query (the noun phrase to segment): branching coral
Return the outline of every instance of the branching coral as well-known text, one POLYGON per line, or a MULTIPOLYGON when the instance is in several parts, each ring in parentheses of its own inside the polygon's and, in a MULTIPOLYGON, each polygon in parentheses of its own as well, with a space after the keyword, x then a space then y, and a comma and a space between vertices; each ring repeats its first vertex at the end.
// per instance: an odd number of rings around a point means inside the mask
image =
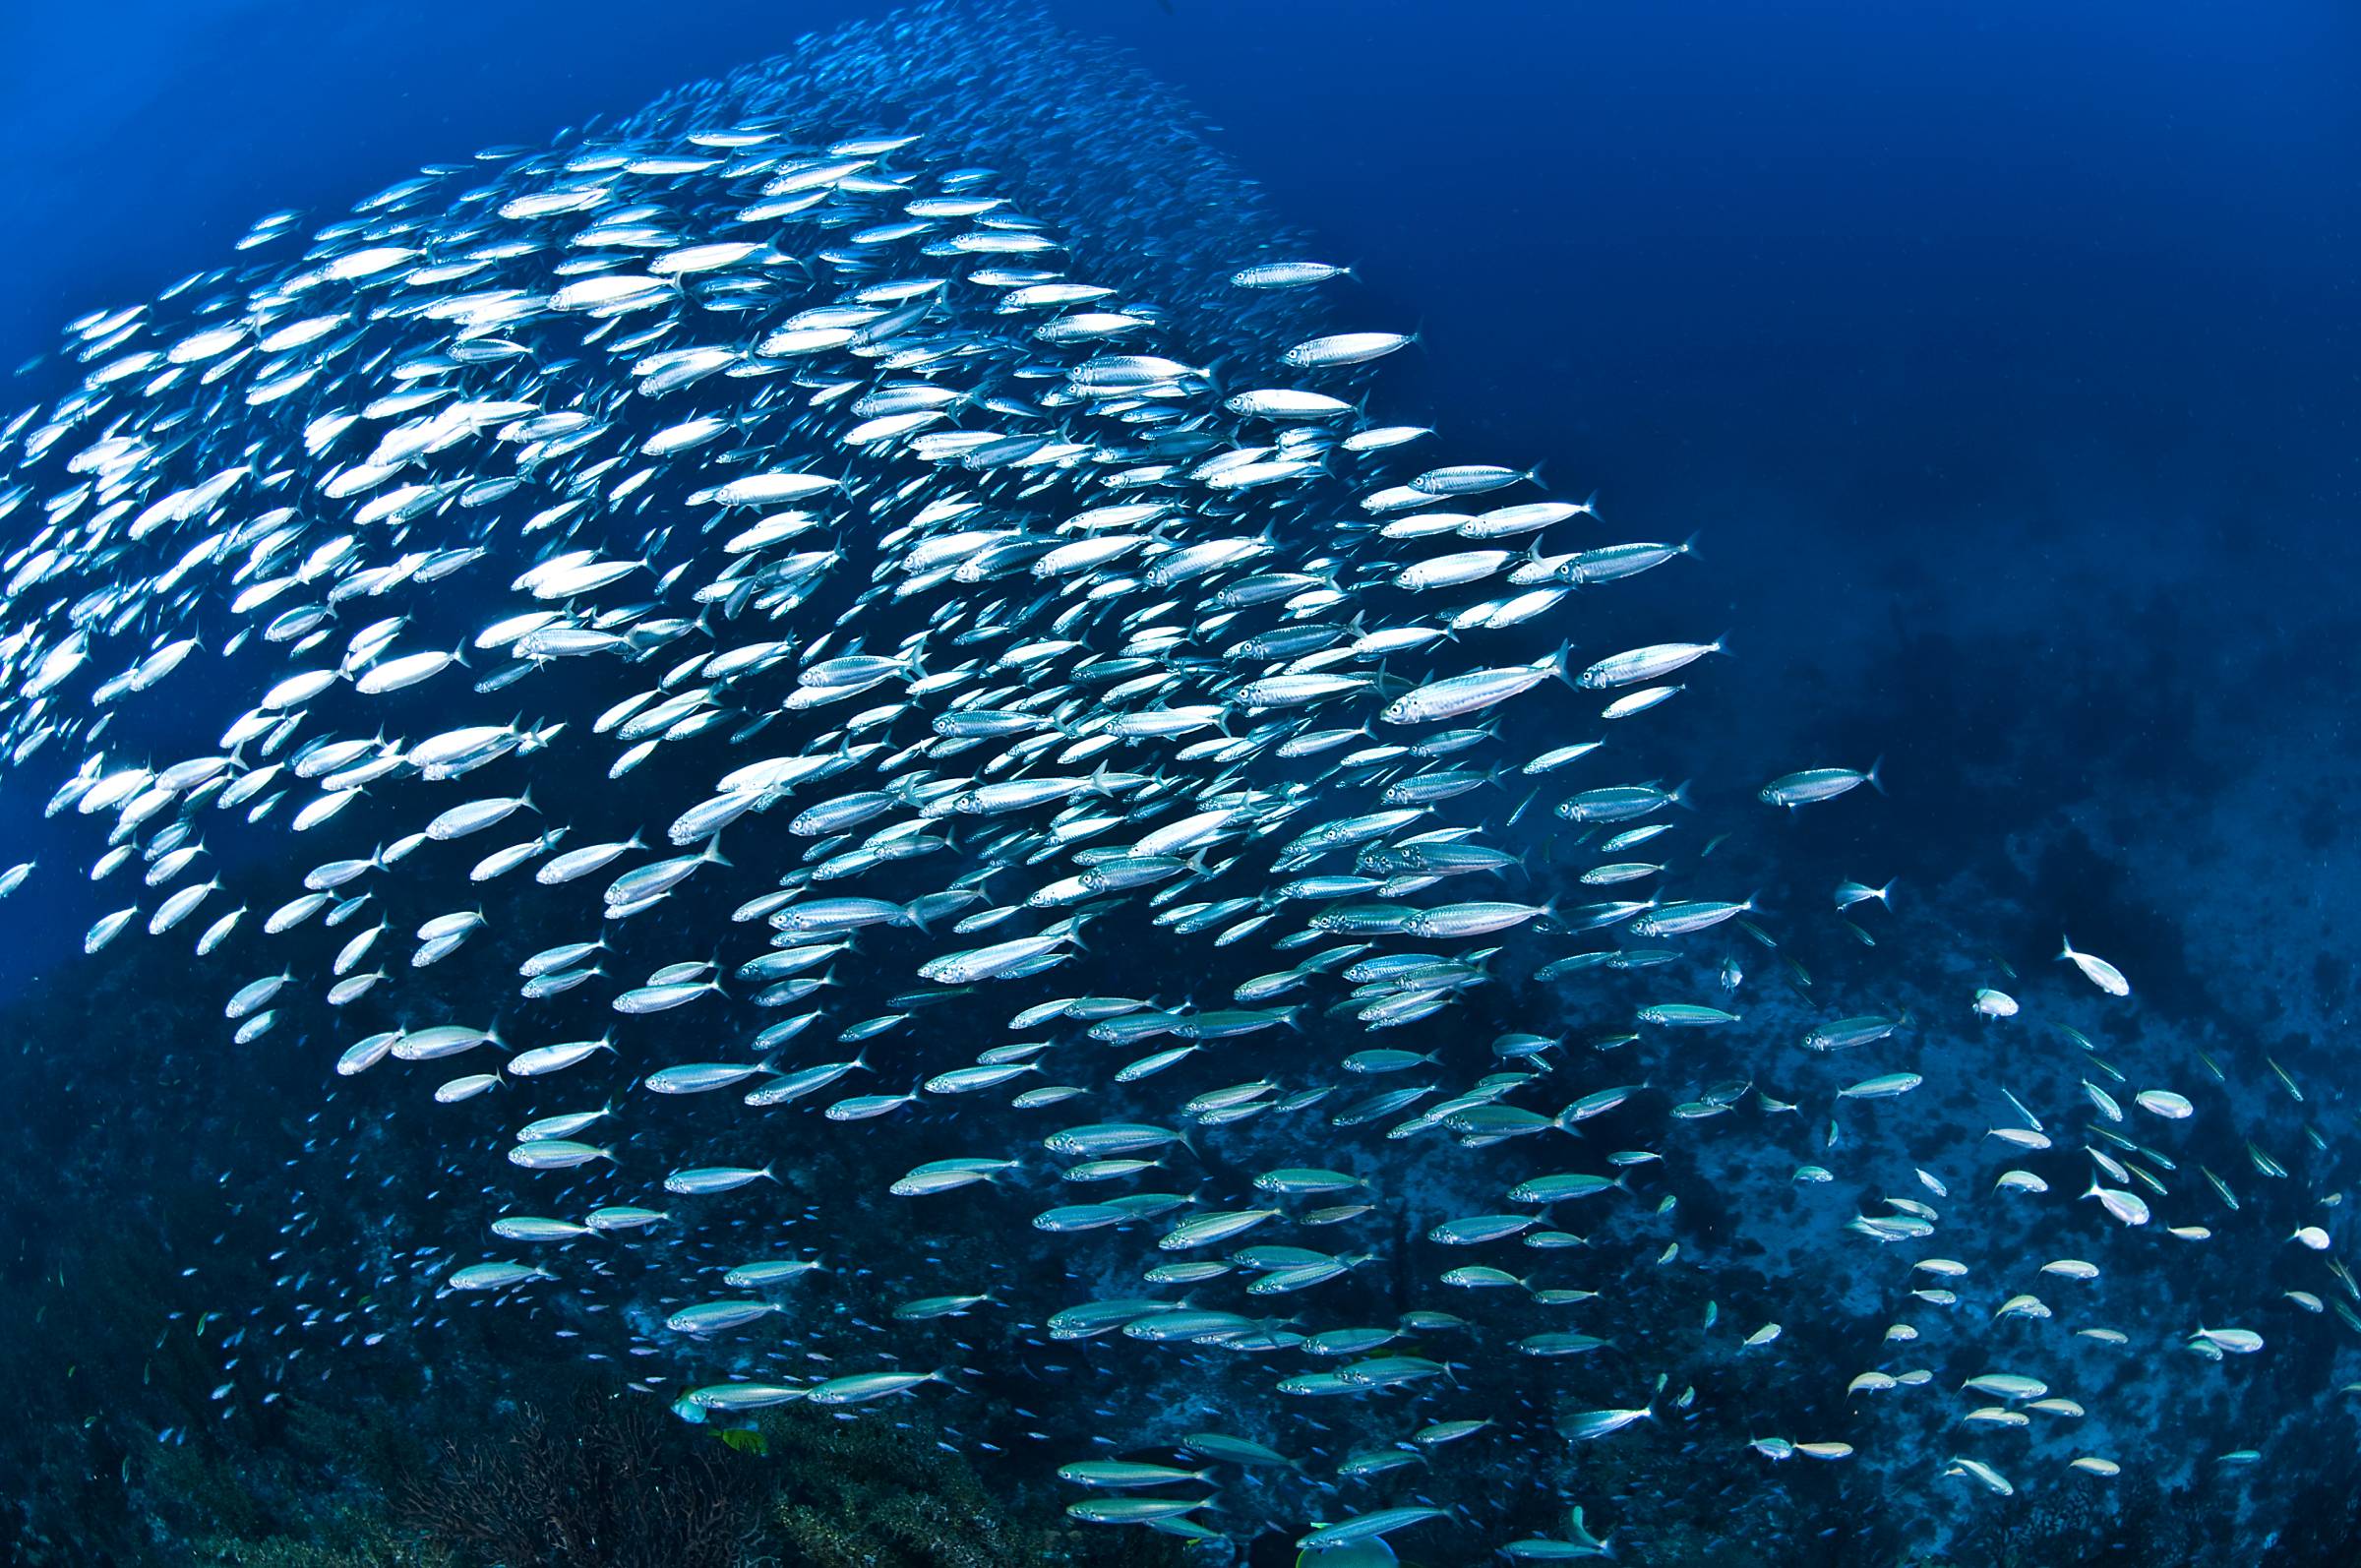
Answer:
POLYGON ((750 1559, 758 1496, 768 1483, 758 1469, 691 1434, 660 1412, 625 1397, 584 1389, 559 1418, 529 1405, 515 1413, 502 1436, 478 1442, 446 1441, 437 1467, 400 1487, 395 1513, 427 1538, 469 1559, 511 1568, 738 1568, 750 1559))

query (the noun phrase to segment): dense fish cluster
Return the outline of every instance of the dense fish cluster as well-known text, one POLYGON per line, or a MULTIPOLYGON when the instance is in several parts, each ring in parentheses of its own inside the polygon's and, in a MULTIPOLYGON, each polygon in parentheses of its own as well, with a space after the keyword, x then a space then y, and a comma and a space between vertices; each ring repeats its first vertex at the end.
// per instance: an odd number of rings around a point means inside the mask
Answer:
POLYGON ((2360 1326, 2323 1133, 2295 1077, 2225 1041, 2214 1055, 2093 1042, 2133 1014, 2136 979, 2077 946, 2023 976, 1800 846, 1793 814, 1863 811, 1884 783, 1868 756, 1734 756, 1686 692, 1742 668, 1682 585, 1685 529, 1614 525, 1530 471, 1369 413, 1376 366, 1406 348, 1139 80, 1019 9, 940 7, 850 30, 604 128, 426 169, 321 227, 273 213, 220 270, 68 326, 59 391, 0 426, 6 774, 91 854, 8 872, 5 889, 72 921, 93 965, 138 942, 182 949, 227 1053, 299 1053, 321 1083, 303 1180, 398 1183, 409 1236, 375 1250, 289 1214, 283 1331, 249 1347, 282 1383, 461 1310, 524 1314, 694 1420, 727 1426, 785 1404, 874 1420, 915 1397, 1070 1481, 1073 1517, 1213 1542, 1276 1532, 1309 1549, 1389 1538, 1431 1561, 1552 1561, 1643 1549, 1658 1521, 1592 1457, 1628 1443, 1755 1501, 1820 1463, 1961 1515, 1984 1498, 2248 1464, 2274 1435, 2219 1393, 2233 1366, 2360 1326), (445 1158, 430 1172, 376 1170, 369 1129, 424 1118, 445 1158), (2273 1265, 2205 1272, 2215 1233, 2261 1228, 2273 1265), (2160 1360, 2204 1424, 2122 1387, 2160 1360), (1913 1112, 1951 1095, 1984 1125, 1913 1112))

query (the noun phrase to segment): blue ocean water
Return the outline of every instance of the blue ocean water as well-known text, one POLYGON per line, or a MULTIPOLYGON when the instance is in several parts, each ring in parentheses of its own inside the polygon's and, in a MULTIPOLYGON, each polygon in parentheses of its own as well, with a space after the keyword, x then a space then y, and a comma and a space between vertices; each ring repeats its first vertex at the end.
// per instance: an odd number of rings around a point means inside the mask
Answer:
MULTIPOLYGON (((1931 781, 1978 766, 2009 730, 2063 734, 2090 704, 2131 703, 2118 735, 2152 731, 2156 704, 2265 728, 2176 758, 2166 736, 2143 789, 2174 792, 2173 773, 2334 741, 2350 710, 2337 696, 2339 583, 2350 581, 2358 312, 2350 257, 2361 205, 2355 21, 2346 7, 1980 7, 1908 12, 1872 4, 1620 7, 1141 4, 1052 6, 1052 15, 1127 52, 1220 128, 1214 144, 1365 280, 1368 319, 1417 325, 1423 351, 1396 371, 1406 406, 1483 406, 1491 438, 1604 493, 1604 509, 1703 542, 1718 594, 1746 605, 1749 654, 1809 673, 1840 659, 1857 695, 1920 712, 1901 648, 1932 638, 1954 672, 1998 656, 1988 718, 1910 726, 1931 781)), ((0 106, 19 164, 0 229, 11 263, 0 313, 0 362, 36 354, 70 314, 143 293, 210 263, 264 210, 333 209, 410 167, 486 144, 532 141, 866 13, 856 4, 712 4, 688 28, 578 3, 310 7, 252 3, 17 9, 0 21, 0 106)), ((2072 804, 2093 736, 2017 778, 2029 819, 2072 804)))
MULTIPOLYGON (((1806 859, 1897 878, 1897 915, 1952 936, 1960 995, 1991 958, 2043 977, 2061 930, 2136 976, 2143 1023, 2122 1043, 2176 1062, 2189 1091, 2201 1050, 2229 1068, 2226 1098, 2251 1109, 2278 1092, 2263 1057, 2291 1068, 2310 1094, 2270 1154, 2299 1170, 2278 1233, 2332 1217, 2355 1134, 2339 1042, 2355 1010, 2351 617, 2361 315, 2353 258, 2361 211, 2361 26, 2347 8, 1733 6, 1156 5, 1051 5, 1051 22, 1121 53, 1184 107, 1276 217, 1359 274, 1341 326, 1418 330, 1419 345, 1389 361, 1374 412, 1444 428, 1461 455, 1531 464, 1630 537, 1697 540, 1676 617, 1632 612, 1629 640, 1725 632, 1744 686, 1685 695, 1726 755, 1881 765, 1890 801, 1868 817, 1798 814, 1781 837, 1732 847, 1768 878, 1806 859)), ((259 2, 0 18, 0 121, 17 155, 0 223, 0 366, 44 355, 63 322, 217 264, 263 211, 294 207, 321 221, 421 165, 608 118, 881 6, 707 4, 686 20, 605 3, 305 7, 259 2)), ((272 1137, 296 1149, 332 1138, 294 1114, 319 1066, 180 1037, 168 995, 112 996, 81 935, 106 909, 40 812, 51 778, 27 772, 0 793, 0 825, 60 879, 1 903, 1 971, 36 1021, 63 992, 141 1011, 142 1045, 78 1073, 71 1043, 21 1025, 11 1291, 32 1304, 72 1243, 44 1217, 43 1173, 74 1168, 74 1224, 124 1211, 165 1233, 217 1197, 193 1185, 272 1137), (161 1138, 188 1192, 104 1190, 106 1164, 161 1138), (185 1082, 210 1083, 201 1126, 144 1120, 185 1082), (255 1128, 219 1082, 253 1074, 255 1128)), ((2218 1533, 2132 1548, 2117 1515, 2087 1522, 2088 1556, 2146 1549, 2135 1561, 2332 1560, 2333 1532, 2287 1537, 2291 1499, 2319 1513, 2349 1478, 2354 1337, 2334 1314, 2278 1309, 2266 1390, 2196 1389, 2174 1299, 2117 1385, 2116 1456, 2136 1475, 2141 1437, 2168 1420, 2263 1455, 2250 1488, 2214 1487, 2178 1452, 2150 1486, 2218 1533)), ((1643 1561, 1681 1561, 1674 1516, 1734 1506, 1758 1521, 1767 1561, 1892 1560, 1906 1546, 1968 1561, 2051 1560, 1964 1527, 1903 1542, 1846 1536, 1846 1511, 1958 1493, 1936 1463, 1859 1482, 1763 1473, 1739 1411, 1710 1430, 1732 1479, 1602 1478, 1590 1512, 1643 1561)), ((289 1434, 262 1418, 170 1481, 189 1491, 271 1471, 242 1519, 143 1516, 155 1560, 253 1561, 206 1543, 295 1516, 289 1434)), ((35 1442, 14 1518, 26 1561, 75 1561, 75 1511, 103 1553, 127 1553, 104 1453, 35 1442)), ((434 1356, 374 1372, 373 1402, 463 1432, 473 1384, 496 1430, 519 1398, 490 1367, 528 1363, 529 1331, 495 1323, 434 1382, 434 1356)), ((1742 1232, 1786 1181, 1746 1162, 1750 1130, 1725 1138, 1678 1196, 1706 1234, 1742 1232)), ((89 1419, 70 1337, 11 1382, 56 1433, 89 1419)), ((235 1249, 288 1277, 331 1268, 327 1241, 251 1212, 235 1249)), ((1730 1265, 1682 1305, 1775 1297, 1763 1280, 1858 1261, 1835 1249, 1730 1265)), ((2201 1163, 2246 1189, 2277 1190, 2225 1128, 2201 1163)), ((999 1385, 993 1396, 1079 1436, 1089 1410, 999 1385)), ((2248 1267, 2288 1290, 2325 1288, 2270 1237, 2248 1267)), ((211 712, 151 731, 160 757, 209 745, 211 712)), ((1472 1563, 1490 1546, 1405 1538, 1407 1559, 1472 1563)), ((2005 1111, 1957 1101, 1925 1114, 1960 1126, 2005 1111)), ((155 1289, 119 1259, 100 1291, 155 1289)), ((425 1214, 447 1201, 429 1182, 401 1201, 425 1214)))

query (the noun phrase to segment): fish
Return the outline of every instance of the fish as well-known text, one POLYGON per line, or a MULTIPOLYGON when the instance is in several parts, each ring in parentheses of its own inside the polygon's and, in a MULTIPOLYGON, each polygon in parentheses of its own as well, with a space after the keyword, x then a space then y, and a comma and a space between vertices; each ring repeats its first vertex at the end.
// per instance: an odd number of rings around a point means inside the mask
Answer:
POLYGON ((1919 1087, 1924 1081, 1922 1075, 1909 1072, 1895 1072, 1861 1080, 1838 1091, 1839 1098, 1866 1099, 1889 1098, 1905 1094, 1919 1087))
POLYGON ((2118 997, 2129 996, 2131 990, 2129 982, 2116 966, 2104 959, 2075 949, 2069 938, 2062 938, 2059 960, 2071 963, 2093 985, 2107 995, 2118 997))
POLYGON ((1707 656, 1726 651, 1725 638, 1703 643, 1670 642, 1637 647, 1598 660, 1573 677, 1573 684, 1582 689, 1597 690, 1654 683, 1707 656))
POLYGON ((1766 803, 1793 809, 1838 798, 1864 784, 1883 794, 1880 758, 1863 771, 1841 767, 1819 767, 1788 773, 1773 780, 1762 788, 1758 797, 1766 803))
MULTIPOLYGON (((685 1420, 727 1426, 782 1406, 895 1430, 878 1402, 924 1397, 950 1448, 1004 1426, 1091 1438, 1031 1462, 1078 1522, 1373 1557, 1404 1532, 1435 1562, 1604 1555, 1572 1504, 1641 1495, 1514 1459, 1620 1436, 1634 1463, 1721 1499, 1743 1430, 1756 1457, 1857 1462, 1951 1519, 2015 1489, 1991 1464, 1870 1422, 1830 1431, 1829 1400, 1908 1396, 1930 1372, 1860 1368, 1862 1343, 2042 1371, 2030 1276, 2104 1285, 2118 1335, 2276 1361, 2284 1335, 2131 1319, 2175 1298, 2144 1241, 2191 1235, 2183 1137, 2234 1125, 2264 1181, 2308 1183, 2286 1072, 2269 1101, 2138 1090, 2160 1149, 2131 1143, 2113 1094, 2025 1057, 1998 1197, 1977 1191, 1981 1105, 2017 1036, 1941 1028, 1972 972, 1978 1015, 2065 1032, 2100 1001, 1984 960, 1962 934, 1849 875, 1779 814, 1883 784, 1880 765, 1788 770, 1750 754, 1814 694, 1747 689, 1762 723, 1707 729, 1744 669, 1695 633, 1707 613, 1673 529, 1616 539, 1591 500, 1422 425, 1376 422, 1407 346, 1354 270, 1324 262, 1148 79, 1016 0, 971 0, 851 26, 547 145, 434 166, 322 222, 270 221, 199 286, 70 323, 0 435, 0 781, 50 814, 0 890, 84 946, 68 986, 167 951, 201 1058, 281 1096, 222 1152, 237 1202, 284 1227, 254 1365, 290 1390, 358 1363, 345 1325, 402 1322, 421 1356, 472 1331, 627 1364, 685 1420), (1931 1248, 1954 1252, 1796 1297, 1761 1245, 1931 1248), (2077 1208, 2058 1117, 2087 1102, 2091 1197, 2128 1235, 2077 1208), (1778 1112, 1909 1096, 1807 1127, 1778 1112)), ((1979 1427, 2082 1410, 2025 1372, 1972 1378, 1979 1427)), ((2248 1204, 2285 1264, 2336 1262, 2332 1214, 2248 1204)), ((2112 1433, 2170 1448, 2147 1410, 2079 1390, 2112 1433)), ((1771 1532, 1794 1499, 1733 1489, 1725 1511, 1771 1532)), ((2062 961, 2119 999, 2123 972, 2063 942, 2062 961)), ((2226 1283, 2201 1297, 2209 1321, 2263 1322, 2226 1283)), ((2116 1040, 2126 1071, 2173 1072, 2160 1042, 2116 1040)))
POLYGON ((487 1262, 463 1266, 452 1272, 448 1281, 449 1289, 464 1292, 495 1291, 509 1289, 534 1280, 555 1278, 550 1272, 542 1268, 514 1262, 487 1262))
POLYGON ((1627 1409, 1605 1409, 1581 1413, 1567 1417, 1561 1422, 1561 1429, 1567 1437, 1577 1441, 1596 1440, 1617 1432, 1637 1421, 1653 1417, 1654 1412, 1651 1406, 1627 1409))

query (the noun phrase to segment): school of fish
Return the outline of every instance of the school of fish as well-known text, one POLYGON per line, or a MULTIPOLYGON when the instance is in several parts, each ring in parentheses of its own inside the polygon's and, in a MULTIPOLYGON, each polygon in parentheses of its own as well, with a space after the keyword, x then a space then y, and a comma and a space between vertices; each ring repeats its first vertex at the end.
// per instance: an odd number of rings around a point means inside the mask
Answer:
POLYGON ((391 1315, 527 1312, 691 1420, 726 1426, 786 1404, 878 1419, 921 1398, 950 1426, 1016 1405, 1080 1520, 1221 1543, 1276 1531, 1311 1552, 1383 1538, 1434 1560, 1570 1561, 1648 1538, 1638 1499, 1584 1490, 1591 1445, 1641 1442, 1699 1472, 1845 1461, 1951 1507, 2168 1463, 2253 1464, 2270 1426, 2191 1434, 2104 1398, 2125 1364, 2170 1358, 2190 1389, 2299 1335, 2361 1332, 2325 1132, 2288 1070, 2089 1039, 2138 1008, 2137 978, 2068 940, 2042 973, 1897 938, 1894 889, 1786 856, 1795 814, 1897 810, 1871 757, 1743 756, 1688 720, 1691 688, 1737 677, 1715 611, 1683 596, 1687 527, 1628 528, 1532 470, 1369 413, 1384 363, 1409 348, 1138 76, 1015 6, 923 5, 552 143, 426 168, 324 224, 274 212, 214 271, 68 325, 48 394, 0 425, 0 760, 89 859, 13 868, 0 891, 69 918, 92 966, 136 942, 184 949, 225 1054, 298 1051, 320 1075, 322 1170, 366 1171, 365 1128, 427 1117, 448 1153, 449 1233, 350 1278, 327 1255, 290 1268, 290 1312, 330 1358, 367 1354, 391 1315), (1725 1302, 1717 1236, 1814 1237, 1847 1272, 1782 1303, 1779 1274, 1725 1302), (2220 1274, 2202 1321, 2149 1309, 2220 1233, 2262 1226, 2279 1264, 2220 1274), (1776 1166, 1787 1208, 1690 1231, 1678 1195, 1776 1166), (981 70, 973 38, 1040 30, 1042 47, 981 70), (1912 1112, 1949 1094, 1989 1111, 1988 1135, 1912 1112), (1807 973, 1804 946, 1835 934, 1844 976, 1807 973), (1848 1365, 1832 1386, 1778 1367, 1848 1365))

